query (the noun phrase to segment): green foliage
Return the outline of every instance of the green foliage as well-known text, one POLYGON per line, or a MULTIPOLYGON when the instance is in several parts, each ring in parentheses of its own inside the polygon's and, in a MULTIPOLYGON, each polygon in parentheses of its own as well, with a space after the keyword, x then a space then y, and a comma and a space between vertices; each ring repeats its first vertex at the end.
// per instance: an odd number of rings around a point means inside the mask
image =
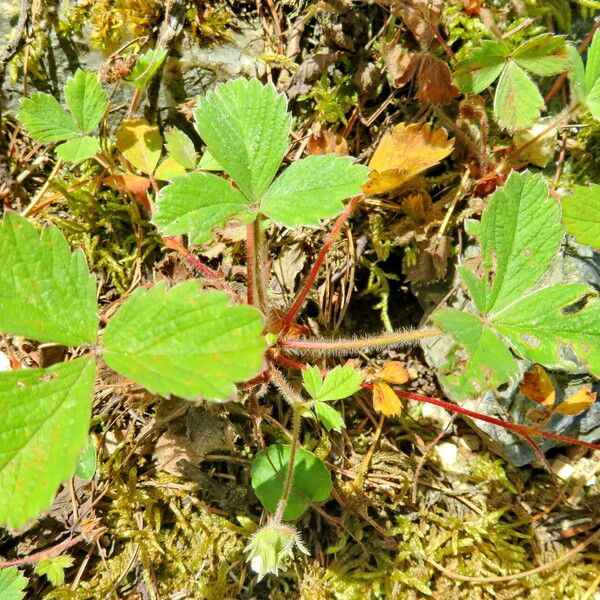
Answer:
POLYGON ((271 85, 263 86, 259 81, 238 79, 219 86, 199 101, 195 114, 197 129, 205 142, 211 157, 234 181, 240 189, 234 189, 223 179, 211 174, 194 172, 177 179, 161 190, 154 222, 165 235, 188 234, 193 244, 209 240, 212 229, 232 217, 251 219, 259 212, 285 226, 318 225, 321 219, 341 213, 343 199, 360 194, 367 175, 366 167, 353 164, 350 158, 331 155, 310 157, 293 163, 273 182, 288 147, 291 117, 286 108, 286 99, 271 85))
POLYGON ((191 170, 195 168, 197 162, 194 145, 191 139, 181 130, 173 127, 166 131, 165 136, 165 141, 168 154, 171 157, 186 169, 191 170))
POLYGON ((579 243, 588 245, 597 249, 600 248, 600 184, 593 184, 590 186, 575 186, 573 194, 564 198, 562 202, 563 222, 568 232, 573 235, 579 243))
POLYGON ((302 372, 304 387, 312 398, 317 401, 331 401, 346 398, 352 395, 361 389, 361 384, 363 379, 361 373, 354 368, 349 366, 338 366, 331 370, 324 379, 317 367, 310 366, 302 372))
POLYGON ((234 382, 243 381, 257 374, 262 364, 265 344, 262 334, 263 321, 258 311, 253 307, 245 305, 231 306, 229 298, 224 292, 202 292, 198 282, 190 281, 169 288, 163 281, 149 290, 138 288, 122 305, 107 325, 103 340, 105 361, 114 370, 139 383, 151 391, 166 396, 173 394, 191 400, 203 397, 209 400, 225 400, 235 392, 234 382))
POLYGON ((469 358, 458 371, 444 378, 461 398, 478 395, 486 389, 493 389, 517 376, 516 361, 496 336, 503 335, 517 355, 550 367, 571 369, 575 366, 563 351, 565 346, 596 375, 600 374, 600 337, 597 332, 600 321, 600 303, 593 289, 583 284, 560 284, 538 288, 540 280, 555 257, 564 234, 560 220, 560 205, 549 197, 546 185, 540 175, 513 172, 504 186, 493 195, 477 227, 472 226, 471 230, 480 240, 485 275, 479 279, 473 272, 463 268, 461 274, 481 316, 467 315, 455 310, 437 311, 433 317, 435 323, 455 337, 467 350, 469 358))
POLYGON ((92 438, 88 436, 87 444, 80 453, 76 466, 75 475, 87 481, 91 481, 96 472, 96 464, 97 458, 96 449, 92 438))
POLYGON ((91 400, 95 369, 95 363, 88 358, 81 358, 44 369, 29 369, 0 373, 0 487, 0 524, 16 529, 50 506, 54 495, 60 483, 73 475, 80 452, 86 443, 91 412, 91 400))
POLYGON ((94 74, 78 69, 74 76, 68 79, 65 88, 65 101, 71 114, 64 110, 56 99, 49 94, 37 92, 22 101, 18 117, 32 138, 44 143, 60 141, 66 142, 57 147, 57 155, 65 161, 76 162, 90 158, 96 154, 99 148, 99 138, 88 136, 98 125, 108 106, 106 94, 94 74))
MULTIPOLYGON (((283 520, 294 520, 298 518, 305 512, 309 505, 306 501, 319 502, 325 501, 330 495, 332 490, 331 476, 324 463, 311 452, 298 447, 296 453, 293 468, 292 488, 283 515, 283 520)), ((252 485, 258 498, 266 509, 274 513, 282 496, 285 478, 290 460, 291 445, 274 444, 257 454, 251 470, 252 485)))
POLYGON ((25 596, 23 591, 28 581, 16 567, 0 568, 0 600, 22 600, 25 596))
POLYGON ((582 60, 577 51, 574 47, 569 46, 569 76, 573 92, 577 100, 583 105, 588 108, 594 119, 600 120, 600 30, 597 30, 587 53, 587 58, 585 68, 582 60))
POLYGON ((56 227, 44 228, 39 235, 32 224, 22 217, 8 213, 0 224, 0 259, 3 266, 0 270, 0 331, 28 337, 36 340, 71 345, 89 344, 95 342, 97 330, 96 281, 89 273, 83 253, 79 252, 71 253, 64 237, 56 227))
POLYGON ((140 89, 148 86, 154 76, 162 65, 167 55, 167 51, 163 48, 151 49, 140 55, 131 73, 127 79, 128 82, 140 89))
POLYGON ((540 92, 527 73, 542 76, 551 76, 563 72, 567 67, 567 48, 563 37, 543 34, 523 42, 512 51, 503 42, 484 40, 480 47, 470 50, 469 55, 456 65, 454 77, 462 92, 480 94, 500 76, 494 98, 494 116, 499 125, 510 132, 532 125, 539 116, 544 103, 540 92))
POLYGON ((45 575, 50 583, 55 586, 59 586, 63 584, 65 579, 65 570, 72 566, 75 560, 69 555, 61 555, 40 561, 35 568, 35 573, 40 576, 45 575))

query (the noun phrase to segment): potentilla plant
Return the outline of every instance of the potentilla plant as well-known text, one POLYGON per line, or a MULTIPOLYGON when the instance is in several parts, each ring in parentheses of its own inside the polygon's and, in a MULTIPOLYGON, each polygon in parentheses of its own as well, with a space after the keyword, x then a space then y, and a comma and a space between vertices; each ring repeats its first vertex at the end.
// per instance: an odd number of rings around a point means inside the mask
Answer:
MULTIPOLYGON (((338 405, 365 387, 377 389, 377 409, 389 415, 399 412, 399 397, 427 402, 508 428, 538 447, 535 438, 545 437, 599 448, 546 430, 539 424, 508 423, 444 401, 398 390, 403 376, 391 362, 378 374, 367 377, 355 361, 324 370, 308 363, 323 364, 322 357, 341 357, 398 347, 428 337, 452 334, 466 356, 441 374, 462 398, 475 397, 518 377, 516 356, 563 371, 584 363, 595 376, 600 376, 600 300, 592 287, 579 283, 539 286, 564 237, 560 204, 551 198, 542 175, 512 172, 505 185, 490 198, 480 221, 469 222, 469 232, 479 239, 483 265, 477 274, 463 267, 459 271, 476 307, 474 314, 446 309, 436 311, 427 327, 348 339, 299 338, 290 333, 330 247, 349 218, 368 194, 384 193, 399 176, 394 149, 394 133, 382 140, 375 170, 338 155, 314 155, 281 167, 289 145, 292 120, 284 97, 271 85, 239 79, 222 84, 198 100, 194 122, 211 158, 224 175, 204 171, 197 162, 191 140, 177 129, 167 133, 165 158, 158 129, 138 120, 123 123, 116 146, 131 165, 131 174, 145 180, 155 192, 151 218, 161 234, 201 273, 200 279, 169 286, 164 282, 134 290, 119 306, 105 326, 99 325, 96 282, 80 250, 72 252, 57 228, 38 228, 20 215, 6 214, 0 225, 0 332, 79 349, 75 359, 47 368, 0 372, 0 524, 16 529, 48 508, 60 483, 70 478, 87 443, 97 358, 101 356, 110 368, 158 395, 207 402, 230 401, 239 390, 271 383, 292 411, 289 443, 271 445, 256 453, 251 470, 252 487, 270 516, 246 547, 251 566, 261 576, 279 571, 296 550, 308 553, 293 523, 312 505, 329 499, 334 485, 326 463, 302 444, 303 421, 316 419, 326 431, 340 431, 346 426, 338 405), (322 227, 324 219, 336 219, 298 294, 283 315, 273 307, 269 289, 267 222, 283 228, 322 227), (233 219, 246 222, 246 293, 243 298, 230 291, 222 275, 205 266, 175 236, 186 236, 190 246, 210 241, 214 229, 233 219), (301 373, 303 387, 300 391, 287 376, 301 373), (159 189, 157 170, 168 183, 159 189)), ((105 95, 93 74, 78 72, 64 90, 69 113, 43 93, 23 102, 21 118, 32 136, 45 141, 67 140, 57 150, 62 158, 87 159, 99 151, 102 163, 111 158, 91 134, 107 109, 105 95)), ((586 409, 594 399, 591 393, 577 411, 586 409)))

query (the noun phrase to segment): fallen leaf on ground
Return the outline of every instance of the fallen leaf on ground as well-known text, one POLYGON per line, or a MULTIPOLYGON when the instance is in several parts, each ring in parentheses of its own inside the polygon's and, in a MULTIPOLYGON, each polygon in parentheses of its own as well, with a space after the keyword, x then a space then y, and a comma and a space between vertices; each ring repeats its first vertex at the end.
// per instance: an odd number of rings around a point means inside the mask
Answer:
POLYGON ((403 200, 400 207, 411 220, 417 225, 425 225, 432 222, 442 221, 444 215, 440 210, 433 208, 431 197, 425 191, 419 191, 407 195, 403 200))
POLYGON ((444 277, 447 271, 448 261, 452 244, 451 240, 447 235, 440 238, 436 236, 417 244, 417 254, 413 263, 408 265, 406 260, 403 265, 403 271, 409 280, 414 283, 427 283, 439 280, 444 277))
POLYGON ((435 106, 447 105, 452 99, 458 95, 459 91, 457 87, 453 85, 451 72, 447 63, 439 59, 428 53, 422 56, 417 78, 417 90, 416 97, 422 102, 431 104, 435 106))
POLYGON ((373 406, 376 411, 388 416, 396 416, 400 414, 402 408, 400 400, 391 387, 383 381, 377 380, 373 385, 373 406))
POLYGON ((405 363, 398 361, 386 361, 381 370, 377 373, 377 377, 389 383, 399 385, 406 383, 410 380, 410 376, 406 367, 405 363))
POLYGON ((586 386, 562 402, 555 408, 553 412, 564 415, 576 415, 581 413, 588 409, 595 403, 597 394, 596 392, 592 392, 590 386, 586 386))
POLYGON ((316 124, 313 128, 307 144, 307 150, 310 155, 335 154, 345 156, 349 154, 348 145, 344 137, 340 134, 336 134, 322 126, 321 124, 316 124))
POLYGON ((392 87, 400 88, 412 79, 419 63, 419 55, 409 51, 399 45, 389 45, 384 47, 384 60, 389 82, 392 87))
POLYGON ((523 380, 519 386, 521 392, 526 398, 543 406, 547 409, 551 410, 554 405, 556 396, 554 386, 548 374, 542 366, 536 364, 529 371, 524 374, 523 380))

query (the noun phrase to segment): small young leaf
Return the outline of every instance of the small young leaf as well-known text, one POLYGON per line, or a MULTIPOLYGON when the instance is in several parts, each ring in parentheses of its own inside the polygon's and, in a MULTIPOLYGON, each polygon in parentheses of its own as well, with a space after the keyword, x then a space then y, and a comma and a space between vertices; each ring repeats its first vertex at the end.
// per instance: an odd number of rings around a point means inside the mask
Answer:
POLYGON ((56 147, 56 155, 64 161, 76 163, 94 157, 100 149, 100 143, 98 137, 87 136, 74 138, 65 142, 56 147))
POLYGON ((457 397, 461 399, 478 396, 486 390, 493 390, 505 383, 516 378, 519 373, 517 362, 504 344, 490 328, 483 325, 477 316, 451 309, 445 309, 436 311, 432 317, 434 323, 452 335, 462 345, 470 356, 460 372, 441 377, 453 390, 457 397))
POLYGON ((173 127, 166 131, 165 136, 165 141, 168 154, 187 170, 191 170, 195 168, 196 164, 196 154, 193 142, 184 132, 179 129, 173 127))
POLYGON ((209 173, 191 172, 176 178, 161 190, 153 220, 163 235, 188 234, 191 244, 199 244, 210 240, 212 229, 224 223, 226 219, 248 211, 249 201, 242 193, 232 187, 225 179, 209 173))
POLYGON ((345 424, 342 415, 335 409, 326 403, 324 402, 316 402, 314 407, 317 417, 326 428, 328 430, 333 430, 339 432, 345 427, 345 424))
POLYGON ((365 166, 354 164, 352 158, 333 155, 313 155, 292 164, 276 179, 263 195, 260 201, 260 208, 263 213, 278 223, 292 228, 298 225, 315 226, 319 225, 321 219, 331 217, 340 213, 344 207, 341 200, 362 194, 361 186, 367 181, 368 170, 365 166))
POLYGON ((49 582, 54 586, 59 586, 63 584, 65 580, 65 570, 73 565, 74 559, 68 555, 61 555, 40 561, 35 568, 35 573, 40 576, 46 575, 49 582))
POLYGON ((600 249, 600 184, 593 184, 589 187, 583 186, 575 186, 573 195, 565 197, 562 202, 563 222, 568 232, 573 235, 579 243, 588 245, 596 249, 600 249))
POLYGON ((226 293, 216 291, 201 293, 198 281, 189 281, 170 288, 162 281, 149 290, 138 288, 123 304, 108 323, 104 336, 104 357, 107 364, 116 371, 146 387, 150 391, 166 396, 173 394, 190 400, 202 397, 209 400, 225 400, 235 392, 234 383, 246 380, 257 374, 262 365, 265 343, 262 331, 264 326, 261 316, 255 308, 247 305, 232 306, 226 293))
MULTIPOLYGON (((332 490, 331 476, 324 463, 312 453, 299 447, 296 452, 293 469, 292 489, 283 516, 283 520, 294 520, 301 516, 309 506, 306 500, 317 502, 325 501, 330 495, 332 490)), ((288 466, 290 464, 291 446, 287 445, 276 444, 268 447, 256 456, 251 471, 252 486, 258 498, 266 509, 274 513, 281 498, 288 466)))
POLYGON ((527 398, 543 406, 549 410, 554 406, 556 395, 552 381, 543 367, 536 364, 529 371, 524 374, 523 381, 519 384, 519 388, 522 394, 527 398))
POLYGON ((342 399, 352 395, 360 389, 362 381, 362 374, 351 366, 338 366, 331 370, 327 375, 324 381, 318 381, 321 377, 317 367, 310 367, 302 372, 304 385, 308 392, 314 400, 325 401, 330 401, 342 399))
POLYGON ((96 74, 78 69, 72 78, 68 78, 64 91, 65 101, 76 122, 83 132, 90 133, 98 124, 107 108, 107 96, 97 79, 96 74))
POLYGON ((152 174, 160 158, 162 147, 162 139, 158 127, 150 124, 145 118, 140 118, 135 120, 126 120, 122 122, 116 134, 116 145, 119 150, 132 165, 147 174, 152 174))
POLYGON ((587 410, 595 403, 597 394, 596 392, 592 392, 590 386, 585 386, 566 399, 557 406, 553 412, 564 415, 577 415, 587 410))
POLYGON ((41 92, 35 92, 29 97, 22 100, 18 117, 31 137, 45 143, 64 140, 81 135, 81 130, 71 116, 64 110, 52 95, 41 92))
POLYGON ((544 105, 543 99, 537 86, 516 62, 509 60, 503 69, 497 85, 494 101, 494 115, 499 125, 511 133, 518 129, 525 128, 531 125, 539 118, 541 110, 544 105))
POLYGON ((287 111, 286 96, 277 93, 273 85, 263 85, 257 80, 236 79, 219 85, 205 97, 199 99, 195 113, 197 129, 211 154, 234 180, 244 195, 251 200, 258 200, 272 181, 282 161, 288 146, 291 126, 291 116, 287 111))
POLYGON ((143 88, 148 85, 164 61, 167 55, 167 51, 163 48, 155 48, 147 51, 143 54, 139 56, 137 61, 131 73, 127 79, 131 84, 138 88, 143 88))
POLYGON ((16 567, 0 568, 0 600, 22 600, 25 596, 23 591, 28 581, 16 567))
POLYGON ((378 412, 388 416, 396 416, 400 415, 402 409, 402 405, 399 398, 391 387, 386 382, 378 380, 373 383, 373 408, 378 412))
POLYGON ((523 68, 534 74, 542 76, 550 76, 559 74, 566 70, 567 66, 567 50, 564 36, 557 36, 550 34, 544 34, 531 38, 522 43, 512 54, 513 59, 523 68))
POLYGON ((45 228, 39 235, 32 224, 21 216, 8 213, 0 224, 0 317, 0 332, 20 335, 40 341, 77 345, 93 343, 97 335, 96 281, 90 276, 83 252, 71 253, 66 240, 60 231, 54 227, 45 228))
POLYGON ((94 477, 96 470, 96 462, 97 458, 96 449, 92 438, 88 435, 87 445, 82 450, 79 455, 76 467, 75 474, 82 479, 89 481, 94 477))
POLYGON ((59 484, 72 476, 81 450, 85 446, 88 434, 95 369, 95 362, 88 358, 79 358, 44 369, 27 369, 0 373, 0 491, 0 525, 17 528, 50 506, 59 484))
POLYGON ((505 62, 509 54, 508 48, 501 42, 496 41, 484 40, 481 47, 473 49, 468 57, 457 64, 455 69, 454 76, 459 87, 463 92, 468 93, 478 94, 484 90, 495 81, 502 71, 505 62))

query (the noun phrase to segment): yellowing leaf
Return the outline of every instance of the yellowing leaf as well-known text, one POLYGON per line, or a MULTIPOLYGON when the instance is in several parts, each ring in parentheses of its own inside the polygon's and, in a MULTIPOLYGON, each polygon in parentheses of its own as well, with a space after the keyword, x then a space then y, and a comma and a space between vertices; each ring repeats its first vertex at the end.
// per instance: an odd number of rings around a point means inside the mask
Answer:
POLYGON ((427 124, 416 124, 406 125, 402 123, 394 128, 391 133, 383 137, 368 165, 371 170, 368 182, 363 186, 363 191, 367 194, 382 194, 395 190, 418 174, 441 161, 452 152, 454 141, 448 139, 448 134, 444 128, 435 131, 427 124))
POLYGON ((553 412, 564 415, 576 415, 582 413, 593 405, 596 399, 596 392, 592 392, 590 386, 585 386, 558 405, 553 412))
POLYGON ((117 140, 116 145, 119 150, 132 165, 141 171, 148 174, 152 174, 157 164, 161 154, 162 142, 158 127, 150 125, 147 120, 143 118, 133 120, 127 120, 123 121, 116 134, 117 140))
POLYGON ((540 365, 535 364, 532 369, 525 374, 523 380, 519 386, 521 393, 527 398, 543 406, 548 409, 552 409, 555 402, 555 392, 553 384, 545 369, 540 365))
POLYGON ((402 408, 400 400, 391 387, 386 383, 382 381, 376 381, 373 385, 373 406, 376 411, 388 416, 395 416, 400 414, 402 408))
POLYGON ((381 379, 389 383, 400 385, 409 381, 410 377, 407 369, 405 363, 398 361, 386 361, 377 375, 379 379, 381 379))
POLYGON ((156 169, 154 175, 155 179, 169 181, 175 177, 183 175, 186 173, 186 169, 172 157, 167 156, 156 169))

